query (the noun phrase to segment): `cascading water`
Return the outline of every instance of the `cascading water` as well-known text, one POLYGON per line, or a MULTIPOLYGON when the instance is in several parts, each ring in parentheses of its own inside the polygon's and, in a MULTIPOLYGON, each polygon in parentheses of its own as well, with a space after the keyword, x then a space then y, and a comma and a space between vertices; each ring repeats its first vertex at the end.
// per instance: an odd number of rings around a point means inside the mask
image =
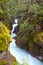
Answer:
POLYGON ((20 62, 20 64, 27 63, 29 65, 43 65, 43 63, 37 59, 33 57, 29 54, 30 53, 26 51, 17 47, 15 41, 17 41, 13 38, 17 35, 16 34, 12 32, 14 31, 16 26, 18 26, 18 19, 15 19, 15 24, 11 25, 13 26, 11 33, 12 38, 12 42, 10 43, 9 50, 11 54, 15 57, 19 64, 20 62))

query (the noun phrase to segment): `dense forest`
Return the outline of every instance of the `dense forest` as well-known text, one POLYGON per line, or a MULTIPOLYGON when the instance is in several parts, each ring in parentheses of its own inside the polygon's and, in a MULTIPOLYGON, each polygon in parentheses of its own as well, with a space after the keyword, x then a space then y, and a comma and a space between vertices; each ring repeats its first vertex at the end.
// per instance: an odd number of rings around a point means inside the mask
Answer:
MULTIPOLYGON (((8 48, 11 42, 12 42, 12 38, 11 34, 12 26, 14 23, 14 19, 16 19, 17 17, 18 21, 18 26, 14 29, 16 30, 12 32, 17 34, 18 35, 14 38, 16 39, 16 43, 17 47, 21 48, 21 49, 25 50, 31 54, 32 56, 36 58, 42 62, 43 62, 43 0, 0 0, 0 65, 19 65, 19 64, 15 57, 12 56, 8 50, 8 48)), ((22 65, 29 65, 24 63, 23 63, 22 65)))

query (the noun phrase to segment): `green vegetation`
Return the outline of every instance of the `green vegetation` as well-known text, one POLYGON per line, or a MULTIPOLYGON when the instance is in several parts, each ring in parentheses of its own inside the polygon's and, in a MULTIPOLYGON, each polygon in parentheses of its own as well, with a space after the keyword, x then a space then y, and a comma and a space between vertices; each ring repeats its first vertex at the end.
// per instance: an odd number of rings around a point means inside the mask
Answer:
POLYGON ((1 8, 5 11, 7 18, 7 19, 11 19, 12 17, 13 16, 14 16, 15 11, 15 7, 17 3, 17 0, 0 0, 0 4, 1 8))
POLYGON ((0 63, 0 65, 7 65, 7 61, 4 59, 2 59, 0 63))
MULTIPOLYGON (((17 45, 21 44, 21 45, 26 43, 26 45, 22 45, 26 48, 25 46, 27 46, 29 51, 31 51, 29 52, 33 54, 34 57, 36 55, 34 54, 39 55, 43 57, 42 53, 43 54, 42 50, 43 52, 43 0, 0 0, 0 52, 7 50, 8 46, 8 42, 9 44, 12 40, 10 35, 10 31, 7 29, 11 29, 11 26, 14 20, 15 17, 16 19, 16 16, 19 20, 19 24, 18 29, 19 29, 17 33, 17 36, 16 41, 17 45)), ((12 65, 16 65, 14 64, 19 65, 15 63, 17 62, 12 62, 12 65)))
POLYGON ((0 8, 0 13, 4 14, 2 13, 4 13, 3 9, 0 8))
POLYGON ((30 31, 34 29, 33 27, 34 26, 30 24, 27 22, 22 23, 24 24, 21 23, 19 27, 19 29, 25 33, 26 32, 30 31))
MULTIPOLYGON (((41 30, 43 34, 43 30, 42 29, 43 28, 43 22, 42 21, 43 21, 43 5, 41 4, 42 3, 42 1, 39 1, 39 3, 37 1, 35 1, 35 4, 34 1, 30 2, 30 0, 29 1, 28 0, 27 1, 24 0, 24 1, 22 1, 20 0, 20 2, 18 4, 19 5, 18 7, 20 7, 18 8, 20 12, 18 13, 21 14, 19 16, 21 16, 21 18, 20 18, 20 23, 19 23, 19 33, 21 33, 20 35, 21 35, 21 38, 23 38, 22 40, 23 40, 27 38, 24 38, 25 37, 26 37, 25 34, 28 34, 30 38, 30 40, 31 42, 34 43, 35 40, 37 42, 35 37, 38 37, 36 35, 40 34, 41 30), (28 5, 27 2, 28 2, 28 5), (38 29, 41 28, 41 29, 38 29), (29 3, 31 3, 29 4, 29 3), (25 7, 23 8, 23 7, 25 7), (40 23, 41 23, 41 24, 40 23), (23 37, 24 36, 24 37, 23 37), (33 41, 32 41, 33 40, 33 41)), ((17 36, 20 37, 20 36, 17 36)), ((18 11, 18 10, 17 10, 18 11)))
POLYGON ((18 15, 20 17, 20 20, 19 20, 20 22, 19 22, 19 30, 18 30, 18 35, 16 39, 17 41, 16 41, 16 44, 22 48, 23 47, 25 49, 25 46, 27 46, 28 47, 28 51, 30 51, 31 54, 33 54, 34 57, 35 55, 37 56, 38 55, 40 54, 40 56, 42 56, 43 57, 42 53, 43 54, 43 52, 41 50, 43 50, 43 1, 41 0, 41 1, 40 0, 38 1, 35 0, 34 2, 33 0, 30 1, 30 0, 27 0, 25 1, 25 0, 22 1, 20 0, 20 2, 18 3, 19 6, 18 7, 17 13, 20 13, 18 15), (26 45, 23 45, 23 44, 27 43, 26 45), (28 3, 27 3, 28 2, 28 3), (21 45, 20 45, 21 44, 21 45), (22 47, 21 46, 22 46, 22 47), (23 46, 24 46, 24 47, 23 46))
POLYGON ((18 65, 18 62, 15 60, 13 60, 11 65, 18 65))
POLYGON ((0 52, 6 50, 8 47, 8 42, 9 44, 12 40, 10 34, 10 32, 4 24, 0 21, 0 52))

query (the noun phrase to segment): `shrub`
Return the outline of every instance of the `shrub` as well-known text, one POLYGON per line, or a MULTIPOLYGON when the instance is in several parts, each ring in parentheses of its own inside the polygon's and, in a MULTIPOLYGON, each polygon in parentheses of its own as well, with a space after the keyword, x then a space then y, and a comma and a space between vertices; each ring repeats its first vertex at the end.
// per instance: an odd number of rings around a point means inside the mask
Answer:
POLYGON ((4 24, 0 21, 0 51, 3 51, 7 49, 8 47, 8 43, 12 41, 12 39, 10 35, 10 32, 4 24))

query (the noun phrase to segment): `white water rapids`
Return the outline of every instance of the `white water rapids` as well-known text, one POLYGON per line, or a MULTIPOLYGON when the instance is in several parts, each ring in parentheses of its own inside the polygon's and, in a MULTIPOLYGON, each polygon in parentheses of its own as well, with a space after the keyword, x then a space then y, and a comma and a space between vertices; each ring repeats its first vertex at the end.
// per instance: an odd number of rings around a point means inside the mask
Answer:
POLYGON ((14 31, 16 26, 18 26, 18 19, 15 19, 15 24, 11 25, 13 26, 11 33, 12 38, 12 42, 10 43, 9 50, 11 54, 15 57, 19 64, 20 62, 20 64, 27 63, 29 65, 43 65, 43 63, 37 59, 33 57, 29 54, 30 53, 26 51, 22 49, 21 50, 18 46, 17 48, 15 41, 17 41, 13 38, 18 35, 15 35, 17 34, 12 32, 14 31))

